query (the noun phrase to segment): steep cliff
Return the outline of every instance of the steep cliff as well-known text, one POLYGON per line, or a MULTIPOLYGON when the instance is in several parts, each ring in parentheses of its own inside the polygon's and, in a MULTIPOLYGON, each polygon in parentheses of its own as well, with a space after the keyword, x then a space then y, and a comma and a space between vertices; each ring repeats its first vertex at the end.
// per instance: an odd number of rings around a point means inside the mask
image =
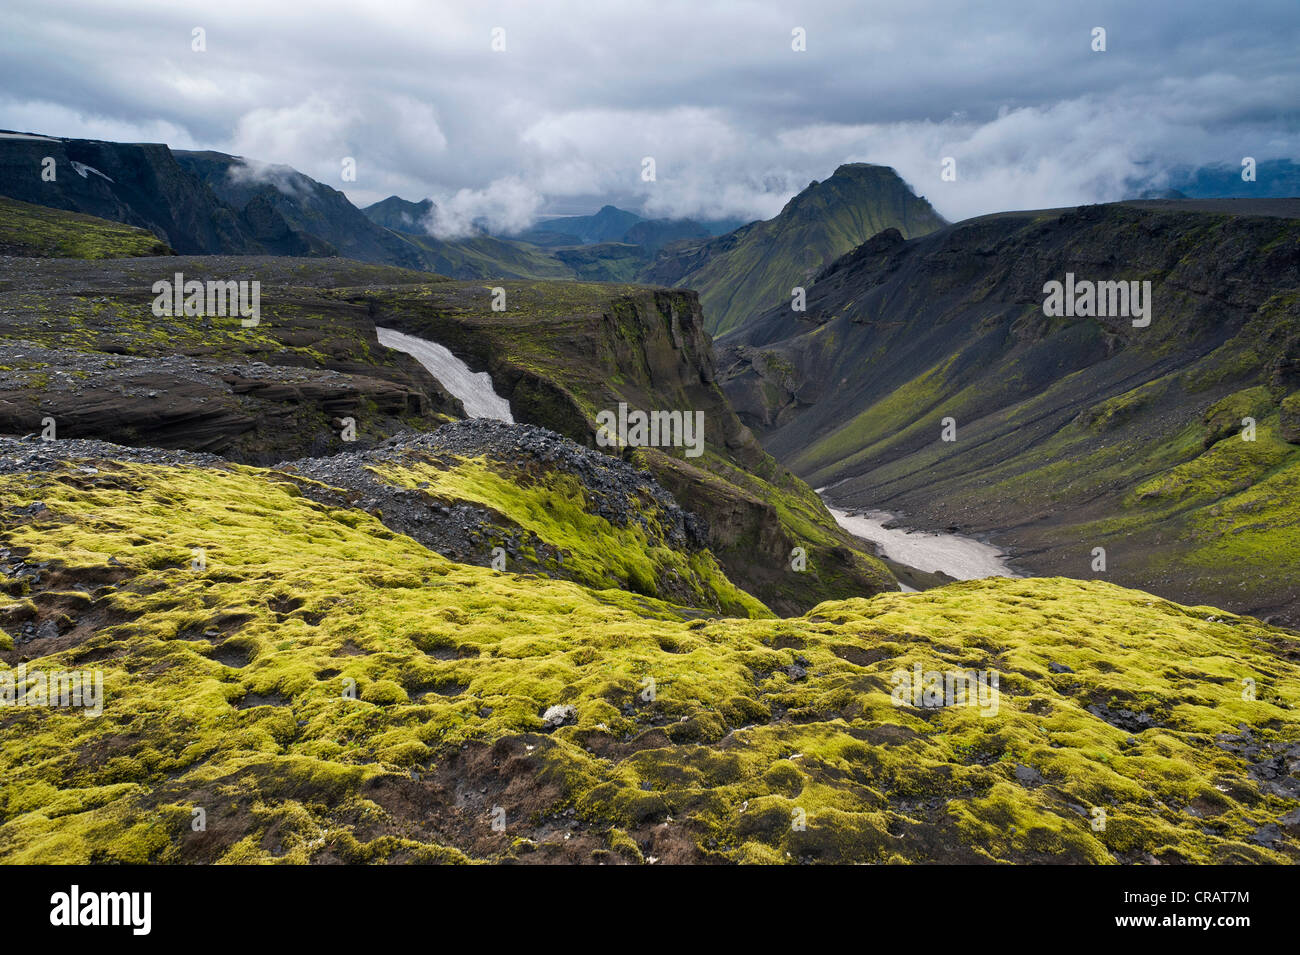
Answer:
POLYGON ((23 201, 90 215, 147 229, 179 253, 257 254, 266 251, 242 226, 236 212, 220 200, 206 184, 180 166, 166 144, 130 144, 36 136, 0 137, 0 194, 23 201), (42 172, 52 167, 54 178, 50 181, 42 172))
POLYGON ((59 438, 90 437, 126 444, 216 452, 241 461, 269 463, 295 455, 344 449, 341 419, 353 418, 362 443, 378 440, 406 427, 428 429, 462 414, 462 408, 411 357, 380 347, 364 310, 321 294, 320 286, 341 282, 429 282, 437 277, 345 261, 177 256, 88 262, 66 259, 0 259, 0 434, 40 433, 44 419, 53 417, 59 438), (173 281, 177 272, 188 280, 259 281, 261 318, 257 327, 243 328, 240 316, 158 316, 153 311, 155 281, 173 281))

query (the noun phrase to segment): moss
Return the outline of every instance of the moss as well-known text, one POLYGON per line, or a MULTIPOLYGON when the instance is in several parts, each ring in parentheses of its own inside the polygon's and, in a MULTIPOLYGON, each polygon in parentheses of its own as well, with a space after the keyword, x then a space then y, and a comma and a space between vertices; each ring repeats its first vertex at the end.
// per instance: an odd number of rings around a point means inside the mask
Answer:
MULTIPOLYGON (((275 472, 98 464, 124 480, 92 486, 60 472, 0 476, 0 492, 14 515, 39 499, 48 509, 5 525, 4 544, 67 579, 102 574, 112 556, 125 577, 86 608, 103 621, 94 637, 115 654, 79 664, 85 643, 28 662, 29 669, 102 668, 107 704, 100 718, 62 710, 0 708, 0 860, 80 862, 449 861, 511 857, 517 839, 537 851, 563 851, 553 820, 569 809, 599 844, 628 859, 657 854, 651 840, 666 838, 688 857, 740 861, 1136 861, 1149 853, 1190 862, 1295 860, 1292 837, 1261 847, 1250 835, 1298 806, 1252 779, 1244 753, 1220 744, 1250 729, 1262 755, 1300 740, 1300 669, 1287 655, 1292 635, 1210 607, 1184 607, 1105 583, 1054 578, 973 580, 924 593, 827 602, 796 619, 695 619, 654 598, 451 563, 361 513, 323 507, 294 492, 275 472), (1001 680, 996 714, 963 705, 926 709, 892 702, 894 674, 921 669, 995 671, 1001 680), (537 801, 493 844, 451 815, 429 826, 427 812, 452 812, 449 791, 416 789, 445 772, 446 785, 495 784, 494 802, 522 793, 537 801), (1119 709, 1150 714, 1153 727, 1137 733, 1102 718, 1119 709), (541 716, 554 703, 573 706, 574 721, 549 729, 541 716), (198 839, 189 824, 194 806, 208 812, 208 837, 198 839), (207 548, 207 571, 189 570, 192 546, 207 548), (478 746, 489 769, 478 776, 464 763, 478 746), (1108 828, 1092 830, 1089 808, 1106 808, 1108 828)), ((485 495, 491 484, 471 467, 459 476, 485 495)))
POLYGON ((174 254, 167 245, 147 230, 90 216, 0 197, 0 255, 97 259, 168 255, 174 254))
POLYGON ((1206 432, 1203 444, 1208 447, 1231 435, 1241 435, 1243 428, 1243 420, 1247 418, 1261 419, 1267 416, 1276 406, 1267 387, 1260 385, 1233 393, 1217 402, 1206 411, 1203 417, 1206 432))

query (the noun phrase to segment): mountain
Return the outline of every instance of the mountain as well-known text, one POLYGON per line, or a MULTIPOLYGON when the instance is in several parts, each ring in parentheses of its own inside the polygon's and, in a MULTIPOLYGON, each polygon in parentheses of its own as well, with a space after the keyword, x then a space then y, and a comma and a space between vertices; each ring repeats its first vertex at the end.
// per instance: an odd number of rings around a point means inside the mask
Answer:
POLYGON ((984 216, 908 241, 894 229, 877 236, 823 270, 809 290, 806 314, 775 306, 719 343, 720 378, 733 406, 779 459, 842 505, 901 511, 909 524, 993 535, 1029 572, 1109 579, 1185 602, 1209 603, 1300 624, 1300 494, 1300 199, 1150 201, 984 216), (1065 280, 1068 272, 1088 281, 1149 280, 1153 316, 1148 327, 1134 327, 1130 318, 1058 318, 1044 314, 1044 283, 1065 280), (1105 572, 1092 570, 1097 547, 1105 548, 1105 572), (941 440, 945 418, 956 426, 956 441, 941 440), (1247 417, 1257 428, 1244 440, 1247 417))
POLYGON ((567 216, 540 220, 532 229, 523 232, 517 237, 526 241, 533 232, 574 238, 581 244, 621 241, 630 228, 642 220, 640 215, 607 204, 591 216, 567 216))
POLYGON ((910 234, 939 219, 889 171, 880 167, 844 166, 826 183, 803 192, 771 223, 753 223, 716 240, 709 236, 731 223, 664 219, 650 220, 608 204, 593 215, 549 219, 515 237, 482 234, 450 240, 430 236, 424 227, 435 207, 430 199, 414 202, 392 196, 360 211, 339 191, 286 166, 266 164, 214 151, 171 150, 160 144, 123 144, 6 133, 0 141, 0 195, 148 229, 181 254, 265 254, 310 257, 342 256, 370 263, 440 273, 457 279, 567 279, 697 286, 703 291, 708 316, 731 307, 738 313, 813 266, 819 266, 886 225, 896 224, 910 234), (43 183, 40 173, 45 156, 55 159, 56 181, 43 183), (753 290, 732 293, 727 284, 743 279, 753 290))
POLYGON ((943 226, 944 221, 923 198, 918 198, 891 168, 866 164, 842 164, 825 183, 814 182, 788 202, 779 215, 771 220, 752 223, 724 236, 696 246, 665 251, 639 277, 642 282, 698 289, 705 308, 707 328, 714 336, 730 331, 764 310, 782 305, 790 308, 793 286, 806 286, 816 272, 841 255, 887 228, 897 228, 905 237, 923 235, 943 226))
POLYGON ((0 132, 0 195, 38 205, 84 214, 149 230, 170 247, 183 254, 254 254, 267 251, 252 234, 253 230, 202 181, 180 165, 167 146, 160 144, 127 144, 0 132), (51 168, 55 179, 47 181, 42 173, 51 168))
POLYGON ((179 164, 209 186, 226 204, 246 215, 250 206, 269 209, 287 224, 292 234, 305 238, 311 251, 286 254, 335 254, 365 262, 418 269, 426 266, 422 254, 403 238, 376 224, 352 204, 342 192, 319 182, 287 166, 251 163, 241 158, 211 151, 195 152, 178 150, 174 153, 179 164))
POLYGON ((684 240, 701 240, 727 233, 743 224, 742 220, 710 220, 702 222, 691 219, 645 219, 638 215, 606 205, 594 216, 556 217, 542 220, 515 238, 546 247, 557 247, 616 243, 638 246, 647 260, 667 244, 684 240))
POLYGON ((691 219, 658 219, 654 220, 642 220, 631 227, 624 235, 624 241, 640 246, 650 255, 657 253, 662 247, 670 243, 686 240, 703 240, 718 234, 710 231, 707 227, 691 219))
POLYGON ((418 251, 424 269, 458 279, 518 278, 527 279, 570 279, 575 277, 575 272, 548 250, 526 242, 504 239, 485 234, 479 234, 452 240, 442 240, 426 234, 404 233, 401 238, 418 251))
POLYGON ((0 256, 91 259, 169 255, 174 252, 148 230, 90 216, 12 200, 0 197, 0 256))
POLYGON ((1184 167, 1173 170, 1168 176, 1169 188, 1178 191, 1191 198, 1279 198, 1300 196, 1300 164, 1290 159, 1262 160, 1257 163, 1254 182, 1242 180, 1243 167, 1239 164, 1222 164, 1192 168, 1184 167))
POLYGON ((435 208, 434 203, 427 198, 418 202, 411 202, 394 195, 362 209, 363 214, 373 222, 380 226, 397 232, 418 233, 426 233, 423 223, 427 222, 435 208))

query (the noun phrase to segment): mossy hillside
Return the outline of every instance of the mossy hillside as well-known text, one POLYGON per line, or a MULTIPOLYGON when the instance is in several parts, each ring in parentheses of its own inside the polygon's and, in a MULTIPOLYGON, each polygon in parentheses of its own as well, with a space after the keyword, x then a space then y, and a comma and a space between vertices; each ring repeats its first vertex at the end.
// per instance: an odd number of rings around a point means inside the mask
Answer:
POLYGON ((728 566, 751 566, 750 589, 762 592, 770 606, 784 608, 806 607, 818 598, 830 595, 875 593, 897 589, 893 574, 873 555, 864 552, 859 541, 846 542, 845 534, 836 527, 827 527, 825 505, 810 487, 787 472, 775 473, 766 479, 753 475, 712 451, 705 452, 705 468, 650 450, 637 452, 635 460, 646 460, 660 482, 680 496, 693 495, 698 500, 715 500, 718 505, 700 509, 705 513, 732 514, 745 508, 764 517, 751 520, 716 520, 712 547, 728 566), (755 554, 773 554, 766 568, 754 567, 755 554), (795 548, 802 549, 802 570, 795 570, 795 548))
MULTIPOLYGON (((890 509, 916 525, 991 534, 1037 574, 1087 573, 1094 547, 1109 543, 1125 551, 1109 570, 1118 581, 1193 603, 1212 603, 1300 623, 1300 591, 1290 584, 1296 573, 1276 572, 1268 599, 1244 601, 1240 586, 1178 573, 1176 563, 1158 574, 1144 566, 1161 549, 1161 562, 1192 540, 1177 523, 1166 527, 1155 517, 1125 526, 1125 533, 1097 541, 1093 522, 1166 510, 1155 500, 1127 514, 1124 502, 1134 489, 1239 433, 1243 416, 1265 421, 1296 388, 1300 354, 1300 227, 1291 219, 1121 205, 982 217, 909 242, 873 240, 824 271, 809 290, 807 314, 792 319, 788 308, 775 308, 724 341, 724 388, 771 452, 815 485, 834 485, 833 498, 841 505, 890 509), (1122 318, 1052 320, 1042 314, 1043 282, 1069 272, 1095 280, 1152 281, 1152 324, 1138 329, 1122 318), (940 442, 941 420, 955 418, 957 441, 940 442), (768 374, 770 352, 796 370, 768 374)), ((1300 438, 1300 428, 1284 410, 1280 420, 1283 439, 1300 438)), ((1244 549, 1256 532, 1244 524, 1235 529, 1244 549)))
POLYGON ((1260 843, 1255 833, 1300 805, 1257 783, 1244 757, 1218 744, 1248 728, 1261 747, 1300 741, 1300 669, 1286 658, 1295 636, 1209 607, 1186 608, 1107 584, 1059 579, 971 581, 924 593, 825 603, 800 619, 696 621, 652 598, 449 563, 363 513, 312 504, 274 472, 99 464, 95 476, 76 469, 0 478, 7 509, 3 544, 51 567, 49 582, 7 583, 18 605, 52 613, 75 580, 89 585, 61 649, 26 661, 29 669, 103 669, 107 702, 103 717, 28 708, 0 709, 0 857, 7 861, 455 861, 538 857, 580 844, 588 859, 710 858, 732 861, 1294 861, 1299 850, 1289 834, 1260 843), (919 709, 891 704, 892 674, 912 668, 990 670, 1000 674, 999 712, 985 717, 974 707, 919 709), (473 780, 494 788, 489 802, 403 802, 395 791, 432 798, 440 775, 488 744, 507 766, 536 782, 513 792, 491 770, 473 780), (1135 733, 1107 722, 1088 707, 1146 713, 1152 727, 1135 733), (546 734, 541 715, 554 703, 574 706, 574 722, 546 734), (508 806, 506 832, 491 831, 491 800, 508 806), (516 814, 521 791, 553 794, 516 814), (190 570, 192 547, 206 548, 206 570, 190 570), (190 826, 195 807, 207 810, 206 834, 190 826), (1106 809, 1106 830, 1091 829, 1092 807, 1106 809), (360 700, 344 699, 343 680, 356 680, 360 700), (1242 680, 1255 680, 1254 699, 1243 697, 1242 680))
POLYGON ((0 255, 44 258, 111 259, 139 256, 160 256, 173 254, 171 249, 155 235, 147 230, 91 216, 0 197, 0 255))
POLYGON ((1240 492, 1275 469, 1290 470, 1296 459, 1279 415, 1286 382, 1274 383, 1268 364, 1251 364, 1242 375, 1233 356, 1244 346, 1237 339, 1234 348, 1222 347, 1184 365, 1159 358, 1153 364, 1132 351, 1064 375, 1038 392, 989 412, 990 397, 1015 384, 1012 361, 996 382, 986 375, 969 385, 948 371, 908 389, 909 402, 880 401, 857 427, 831 433, 791 461, 818 483, 835 479, 844 466, 870 469, 836 488, 836 494, 907 512, 934 526, 956 525, 994 535, 1005 547, 1032 555, 1027 566, 1035 572, 1091 575, 1092 549, 1106 547, 1110 579, 1194 602, 1208 602, 1300 623, 1296 575, 1278 569, 1295 567, 1295 517, 1285 499, 1269 493, 1270 506, 1256 501, 1256 521, 1239 521, 1229 530, 1241 561, 1212 567, 1200 548, 1209 539, 1186 512, 1240 492), (939 441, 941 417, 957 420, 957 442, 939 441), (1242 441, 1243 418, 1256 420, 1257 441, 1242 441), (934 382, 938 393, 922 394, 922 383, 934 382), (1081 397, 1109 392, 1111 396, 1090 402, 1081 397))
POLYGON ((427 266, 432 271, 459 279, 514 279, 565 280, 577 277, 573 269, 551 251, 523 242, 482 235, 447 241, 420 234, 400 233, 400 238, 420 249, 427 266))
POLYGON ((577 477, 561 474, 530 475, 506 469, 498 462, 481 459, 461 459, 453 466, 423 462, 369 468, 378 476, 401 487, 418 488, 439 499, 472 502, 492 509, 561 552, 543 563, 533 556, 539 572, 575 580, 596 589, 616 588, 672 601, 676 595, 685 591, 691 606, 710 607, 730 615, 769 616, 768 608, 730 582, 709 550, 685 552, 668 547, 660 515, 648 499, 635 502, 642 523, 619 528, 604 518, 590 512, 587 497, 577 477))

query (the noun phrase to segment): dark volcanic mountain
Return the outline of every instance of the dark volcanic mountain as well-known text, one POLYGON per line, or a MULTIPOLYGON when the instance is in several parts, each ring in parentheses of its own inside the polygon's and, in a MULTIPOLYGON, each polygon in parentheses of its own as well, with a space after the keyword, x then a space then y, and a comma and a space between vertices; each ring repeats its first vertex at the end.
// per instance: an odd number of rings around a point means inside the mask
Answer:
POLYGON ((562 239, 567 244, 585 244, 622 241, 628 230, 642 220, 641 215, 606 204, 597 213, 587 216, 567 216, 543 220, 517 237, 530 242, 535 234, 546 244, 555 244, 562 239))
POLYGON ((286 254, 337 254, 360 261, 418 269, 424 266, 423 256, 408 241, 373 222, 350 202, 344 194, 287 166, 250 163, 241 158, 215 152, 175 151, 177 162, 208 185, 217 196, 248 219, 257 216, 277 217, 285 222, 292 234, 302 237, 310 249, 286 254))
POLYGON ((778 305, 721 342, 720 371, 731 403, 776 455, 815 486, 832 484, 836 502, 905 512, 910 522, 994 533, 1033 572, 1093 576, 1094 548, 1106 548, 1106 577, 1186 601, 1209 602, 1300 621, 1300 323, 1300 200, 1145 202, 984 216, 911 241, 891 229, 830 265, 811 288, 805 315, 778 305), (1149 328, 1134 327, 1130 318, 1051 318, 1044 315, 1044 283, 1066 277, 1150 281, 1153 310, 1149 328), (957 440, 941 441, 942 421, 952 418, 957 440), (1244 441, 1244 418, 1256 427, 1244 441))

